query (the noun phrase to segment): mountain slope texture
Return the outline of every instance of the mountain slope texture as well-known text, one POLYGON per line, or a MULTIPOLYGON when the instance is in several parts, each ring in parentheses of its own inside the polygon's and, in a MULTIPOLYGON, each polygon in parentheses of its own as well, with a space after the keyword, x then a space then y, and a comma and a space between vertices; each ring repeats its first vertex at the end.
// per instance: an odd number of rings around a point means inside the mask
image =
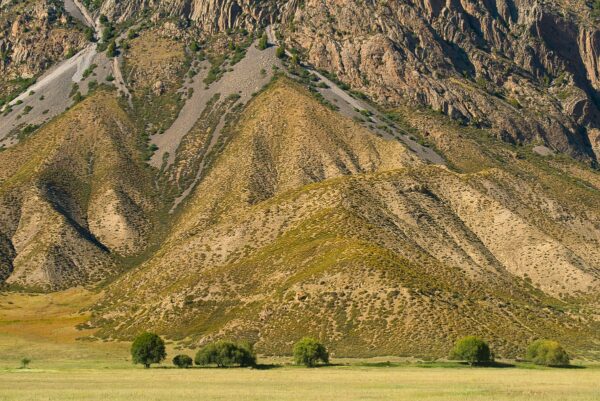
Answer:
POLYGON ((249 340, 261 354, 284 355, 298 338, 309 335, 322 339, 336 356, 389 355, 443 357, 457 337, 474 334, 488 339, 498 357, 518 357, 534 338, 558 339, 576 358, 600 359, 600 2, 579 0, 420 1, 404 2, 305 0, 82 1, 45 2, 25 0, 0 2, 0 291, 58 292, 82 285, 97 293, 86 328, 96 329, 88 340, 127 340, 150 329, 187 348, 221 338, 249 340))

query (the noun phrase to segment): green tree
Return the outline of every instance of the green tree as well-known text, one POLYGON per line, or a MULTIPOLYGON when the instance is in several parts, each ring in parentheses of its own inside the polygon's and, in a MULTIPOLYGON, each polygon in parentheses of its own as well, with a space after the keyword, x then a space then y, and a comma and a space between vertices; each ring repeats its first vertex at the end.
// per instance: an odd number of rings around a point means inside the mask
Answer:
POLYGON ((190 356, 181 354, 182 355, 178 355, 173 358, 173 364, 179 368, 188 368, 192 366, 193 362, 191 357, 190 356))
POLYGON ((593 4, 592 5, 592 15, 597 18, 600 18, 600 0, 595 0, 593 4))
POLYGON ((92 42, 96 41, 95 40, 95 36, 93 28, 87 27, 84 30, 84 34, 87 41, 92 42))
POLYGON ((314 338, 306 337, 295 344, 293 350, 294 360, 296 364, 301 364, 310 367, 314 367, 320 361, 326 364, 329 362, 329 355, 326 347, 314 338))
POLYGON ((492 362, 492 354, 488 344, 480 338, 473 336, 468 336, 458 340, 455 345, 450 354, 450 359, 459 360, 465 360, 471 365, 478 363, 492 362))
POLYGON ((567 366, 570 362, 569 356, 559 343, 551 340, 539 339, 530 344, 526 353, 526 358, 536 364, 548 366, 567 366))
POLYGON ((21 369, 27 369, 30 363, 31 363, 31 359, 26 357, 25 357, 21 359, 21 369))
POLYGON ((263 34, 259 40, 258 44, 258 48, 261 50, 263 50, 267 48, 268 44, 268 38, 266 33, 263 33, 263 34))
POLYGON ((116 57, 117 55, 117 47, 115 42, 114 40, 109 43, 107 48, 106 53, 108 57, 116 57))
POLYGON ((276 49, 276 57, 277 57, 281 59, 285 58, 286 54, 285 50, 285 46, 283 44, 276 49))
POLYGON ((166 354, 164 341, 156 334, 146 332, 138 336, 134 341, 131 348, 132 361, 136 364, 143 364, 145 368, 149 368, 152 363, 159 363, 166 358, 166 354))
POLYGON ((256 365, 256 357, 251 345, 244 342, 233 343, 235 342, 221 340, 214 343, 207 344, 198 351, 194 360, 195 364, 200 366, 213 365, 220 367, 239 366, 243 367, 256 365))

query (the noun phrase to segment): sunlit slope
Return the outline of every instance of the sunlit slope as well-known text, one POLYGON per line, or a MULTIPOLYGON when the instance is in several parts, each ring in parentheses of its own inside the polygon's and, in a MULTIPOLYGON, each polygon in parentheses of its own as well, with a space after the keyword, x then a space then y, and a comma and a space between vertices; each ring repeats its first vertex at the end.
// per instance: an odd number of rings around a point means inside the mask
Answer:
POLYGON ((103 279, 116 270, 113 255, 127 256, 140 252, 146 245, 147 232, 151 229, 152 219, 148 214, 156 208, 153 189, 142 164, 138 160, 132 126, 128 117, 119 105, 113 93, 100 91, 45 126, 24 142, 0 154, 0 257, 2 275, 10 285, 41 289, 61 289, 80 284, 89 284, 103 279))
POLYGON ((423 165, 398 143, 380 139, 354 122, 331 111, 301 87, 281 79, 253 100, 237 122, 223 151, 215 157, 202 181, 183 205, 162 248, 149 261, 112 283, 93 321, 102 336, 123 338, 149 328, 192 345, 212 337, 244 337, 254 341, 260 352, 284 353, 299 336, 309 334, 324 338, 339 355, 398 354, 443 355, 457 336, 475 332, 491 340, 500 356, 516 355, 533 337, 546 336, 562 340, 569 349, 587 354, 596 346, 598 325, 593 314, 599 288, 598 226, 598 187, 566 182, 593 201, 575 204, 568 196, 555 196, 552 188, 532 183, 525 168, 519 176, 495 166, 471 173, 455 173, 444 167, 423 165), (571 246, 575 237, 588 238, 588 245, 571 246))

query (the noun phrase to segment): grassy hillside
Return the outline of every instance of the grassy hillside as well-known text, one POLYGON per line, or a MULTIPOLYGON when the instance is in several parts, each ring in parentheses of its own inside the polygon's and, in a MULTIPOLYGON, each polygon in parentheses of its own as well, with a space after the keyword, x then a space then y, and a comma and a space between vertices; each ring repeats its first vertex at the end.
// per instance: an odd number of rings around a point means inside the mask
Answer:
POLYGON ((398 142, 381 139, 326 107, 299 85, 282 78, 253 100, 230 131, 224 149, 211 160, 206 174, 172 222, 172 229, 160 250, 148 261, 111 284, 92 318, 102 338, 129 338, 148 327, 191 347, 215 337, 242 337, 254 341, 259 352, 278 354, 289 352, 290 345, 301 336, 310 334, 324 339, 336 355, 366 355, 385 354, 443 356, 457 336, 474 333, 489 338, 499 356, 518 356, 531 339, 541 336, 560 339, 572 353, 594 358, 598 343, 597 296, 599 289, 599 175, 565 159, 547 160, 492 140, 484 142, 485 133, 449 124, 438 116, 416 111, 404 116, 403 123, 415 128, 415 135, 426 135, 451 160, 453 168, 424 165, 398 142))
POLYGON ((18 145, 0 154, 0 250, 1 272, 7 283, 15 287, 23 286, 35 289, 60 289, 79 284, 89 284, 103 280, 120 268, 115 259, 140 254, 146 247, 156 220, 157 205, 155 191, 148 171, 141 161, 132 123, 110 91, 101 90, 42 128, 37 133, 18 145))

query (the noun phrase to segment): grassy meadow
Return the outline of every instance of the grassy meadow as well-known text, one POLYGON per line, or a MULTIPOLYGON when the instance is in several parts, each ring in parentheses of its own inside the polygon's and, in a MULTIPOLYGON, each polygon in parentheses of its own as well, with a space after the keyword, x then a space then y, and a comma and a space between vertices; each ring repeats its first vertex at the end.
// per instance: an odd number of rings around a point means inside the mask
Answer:
POLYGON ((365 360, 351 359, 332 359, 333 366, 310 369, 292 366, 289 358, 259 358, 260 369, 172 368, 170 362, 177 351, 169 344, 167 362, 148 370, 132 365, 128 353, 129 343, 89 342, 78 338, 91 334, 90 330, 77 330, 74 326, 85 321, 88 314, 83 312, 99 295, 76 289, 60 293, 39 295, 0 294, 0 401, 55 400, 127 400, 245 400, 481 400, 499 401, 506 400, 600 400, 600 365, 591 364, 570 369, 542 368, 520 363, 512 367, 472 368, 456 363, 426 363, 398 358, 384 357, 365 360), (18 368, 22 357, 32 358, 28 369, 18 368))
POLYGON ((110 400, 119 401, 182 400, 333 400, 495 400, 538 400, 553 401, 576 400, 600 400, 599 387, 600 370, 583 369, 555 370, 487 369, 481 368, 463 369, 400 367, 351 367, 317 368, 313 369, 286 367, 263 370, 237 369, 127 369, 89 367, 73 370, 49 369, 5 370, 0 373, 0 400, 110 400))

